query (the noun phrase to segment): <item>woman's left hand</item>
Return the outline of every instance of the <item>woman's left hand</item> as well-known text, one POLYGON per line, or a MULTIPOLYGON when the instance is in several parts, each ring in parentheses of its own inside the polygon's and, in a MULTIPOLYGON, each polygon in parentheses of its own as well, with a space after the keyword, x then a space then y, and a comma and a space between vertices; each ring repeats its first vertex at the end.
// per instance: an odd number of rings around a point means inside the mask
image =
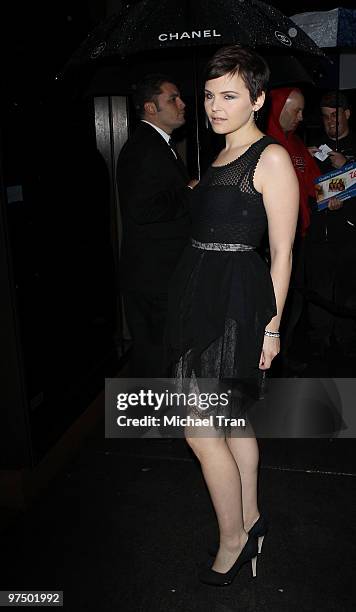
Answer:
POLYGON ((280 352, 280 339, 271 337, 265 336, 259 364, 259 369, 266 370, 270 368, 272 361, 276 355, 280 352))

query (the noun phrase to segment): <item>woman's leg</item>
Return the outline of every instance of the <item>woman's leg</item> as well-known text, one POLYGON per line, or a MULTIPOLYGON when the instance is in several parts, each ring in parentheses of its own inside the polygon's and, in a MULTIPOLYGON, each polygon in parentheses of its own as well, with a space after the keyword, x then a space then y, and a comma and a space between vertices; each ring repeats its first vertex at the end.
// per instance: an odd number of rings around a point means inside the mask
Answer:
POLYGON ((245 531, 248 532, 259 516, 257 497, 258 466, 259 458, 259 451, 256 438, 230 437, 227 440, 227 444, 233 456, 239 471, 241 482, 242 497, 243 519, 245 531))
POLYGON ((244 529, 243 519, 241 485, 240 473, 235 460, 224 438, 220 437, 204 438, 190 437, 188 433, 187 440, 201 464, 204 478, 208 488, 217 517, 220 534, 220 545, 217 556, 212 567, 216 571, 224 573, 228 571, 236 560, 247 540, 247 535, 244 529))

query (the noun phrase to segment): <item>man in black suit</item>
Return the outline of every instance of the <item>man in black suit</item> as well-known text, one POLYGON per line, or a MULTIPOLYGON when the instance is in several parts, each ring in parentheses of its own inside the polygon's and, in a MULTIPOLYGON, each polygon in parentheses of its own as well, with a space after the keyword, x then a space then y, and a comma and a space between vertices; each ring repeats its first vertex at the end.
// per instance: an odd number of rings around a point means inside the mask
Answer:
POLYGON ((172 131, 185 123, 185 105, 175 84, 166 75, 149 75, 137 86, 134 98, 135 107, 141 119, 140 125, 125 144, 119 156, 117 170, 117 180, 123 227, 123 239, 121 257, 121 285, 123 292, 126 317, 133 341, 133 352, 131 362, 131 377, 156 377, 165 376, 163 342, 167 311, 168 284, 190 234, 190 221, 187 208, 187 196, 198 181, 190 181, 186 169, 171 140, 172 131))

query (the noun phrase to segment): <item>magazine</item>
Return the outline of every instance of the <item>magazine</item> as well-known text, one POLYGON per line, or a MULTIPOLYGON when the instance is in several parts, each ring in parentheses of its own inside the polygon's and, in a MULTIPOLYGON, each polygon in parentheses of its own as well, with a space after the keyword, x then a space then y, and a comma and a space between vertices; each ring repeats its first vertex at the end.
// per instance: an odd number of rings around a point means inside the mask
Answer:
POLYGON ((344 200, 356 196, 356 162, 353 162, 346 165, 339 169, 334 170, 317 178, 315 182, 316 201, 318 210, 323 210, 328 207, 329 200, 333 197, 336 197, 340 200, 344 200))

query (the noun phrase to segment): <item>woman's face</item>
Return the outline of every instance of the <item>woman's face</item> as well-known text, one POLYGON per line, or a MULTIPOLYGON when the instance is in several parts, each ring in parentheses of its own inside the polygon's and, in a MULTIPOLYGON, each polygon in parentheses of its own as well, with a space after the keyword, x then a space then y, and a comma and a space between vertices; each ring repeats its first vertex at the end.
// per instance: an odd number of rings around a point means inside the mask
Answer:
POLYGON ((249 92, 242 78, 237 74, 233 75, 227 74, 216 79, 208 80, 205 84, 205 110, 214 132, 225 135, 236 131, 249 123, 253 123, 253 113, 262 106, 264 99, 263 93, 253 105, 251 101, 249 92))

